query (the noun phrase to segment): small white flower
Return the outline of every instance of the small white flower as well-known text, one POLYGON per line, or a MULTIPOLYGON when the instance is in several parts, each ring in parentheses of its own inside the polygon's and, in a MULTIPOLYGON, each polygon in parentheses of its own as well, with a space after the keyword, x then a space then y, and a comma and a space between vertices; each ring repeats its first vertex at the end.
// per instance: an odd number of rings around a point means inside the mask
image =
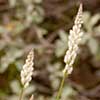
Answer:
POLYGON ((33 70, 34 61, 33 63, 34 58, 34 54, 33 50, 31 50, 28 55, 25 63, 21 72, 21 82, 25 89, 27 86, 28 86, 30 81, 31 81, 34 68, 33 70))
POLYGON ((67 74, 71 74, 73 70, 73 67, 71 67, 68 65, 66 65, 64 71, 63 69, 63 73, 65 73, 67 69, 67 74))
POLYGON ((83 22, 82 17, 82 5, 80 5, 77 15, 75 20, 74 25, 72 29, 71 31, 70 29, 70 34, 68 38, 69 39, 68 42, 68 49, 64 58, 64 61, 66 64, 64 71, 63 70, 64 73, 67 72, 67 74, 71 74, 71 73, 73 69, 73 64, 76 58, 77 54, 77 53, 79 49, 78 45, 80 44, 83 34, 83 32, 81 32, 81 27, 83 22))
POLYGON ((32 95, 29 100, 34 100, 34 96, 32 95))

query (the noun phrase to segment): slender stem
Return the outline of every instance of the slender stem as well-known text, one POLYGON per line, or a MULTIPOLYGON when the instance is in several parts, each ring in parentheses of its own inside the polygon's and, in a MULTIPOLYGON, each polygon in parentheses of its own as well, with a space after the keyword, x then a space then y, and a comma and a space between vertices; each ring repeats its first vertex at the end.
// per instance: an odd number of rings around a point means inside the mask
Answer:
POLYGON ((62 80, 61 83, 59 90, 57 95, 56 100, 60 100, 61 95, 63 88, 65 80, 67 73, 65 72, 62 80))
POLYGON ((22 88, 19 98, 19 100, 22 100, 23 96, 24 88, 22 88))

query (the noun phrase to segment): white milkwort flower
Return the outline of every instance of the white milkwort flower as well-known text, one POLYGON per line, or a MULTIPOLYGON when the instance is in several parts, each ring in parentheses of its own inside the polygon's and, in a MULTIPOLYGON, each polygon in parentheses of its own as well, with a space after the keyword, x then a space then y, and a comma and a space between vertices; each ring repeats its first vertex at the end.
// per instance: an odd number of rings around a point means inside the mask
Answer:
POLYGON ((34 58, 34 54, 33 50, 31 50, 28 55, 25 63, 21 71, 21 82, 25 89, 27 86, 28 86, 30 81, 31 81, 33 72, 33 68, 34 62, 33 63, 34 58))
POLYGON ((64 73, 67 72, 67 74, 71 74, 71 73, 73 69, 73 64, 77 55, 77 52, 79 48, 78 46, 82 38, 83 34, 83 32, 81 30, 82 22, 83 24, 82 17, 82 5, 81 3, 77 14, 74 22, 73 28, 70 30, 70 34, 68 40, 68 49, 64 58, 64 63, 65 61, 66 65, 63 71, 64 73))
POLYGON ((34 100, 34 97, 33 94, 29 100, 34 100))

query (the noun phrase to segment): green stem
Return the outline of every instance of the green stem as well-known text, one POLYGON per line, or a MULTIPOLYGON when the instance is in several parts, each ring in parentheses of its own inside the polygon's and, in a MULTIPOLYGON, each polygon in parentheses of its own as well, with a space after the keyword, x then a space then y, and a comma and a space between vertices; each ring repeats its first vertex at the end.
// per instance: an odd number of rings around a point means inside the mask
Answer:
POLYGON ((19 100, 22 100, 23 96, 24 88, 22 88, 19 98, 19 100))
POLYGON ((61 95, 63 88, 65 80, 67 73, 65 72, 60 86, 56 99, 56 100, 60 100, 61 95))

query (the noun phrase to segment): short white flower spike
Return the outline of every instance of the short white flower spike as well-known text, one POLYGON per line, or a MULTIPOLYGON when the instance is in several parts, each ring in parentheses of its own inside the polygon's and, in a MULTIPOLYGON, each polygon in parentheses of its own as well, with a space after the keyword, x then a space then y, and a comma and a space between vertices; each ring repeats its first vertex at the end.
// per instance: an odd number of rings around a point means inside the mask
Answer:
POLYGON ((30 81, 31 81, 33 72, 33 68, 34 62, 33 63, 34 58, 34 54, 33 50, 31 50, 28 55, 25 63, 21 71, 21 82, 25 89, 27 86, 28 86, 30 81))

